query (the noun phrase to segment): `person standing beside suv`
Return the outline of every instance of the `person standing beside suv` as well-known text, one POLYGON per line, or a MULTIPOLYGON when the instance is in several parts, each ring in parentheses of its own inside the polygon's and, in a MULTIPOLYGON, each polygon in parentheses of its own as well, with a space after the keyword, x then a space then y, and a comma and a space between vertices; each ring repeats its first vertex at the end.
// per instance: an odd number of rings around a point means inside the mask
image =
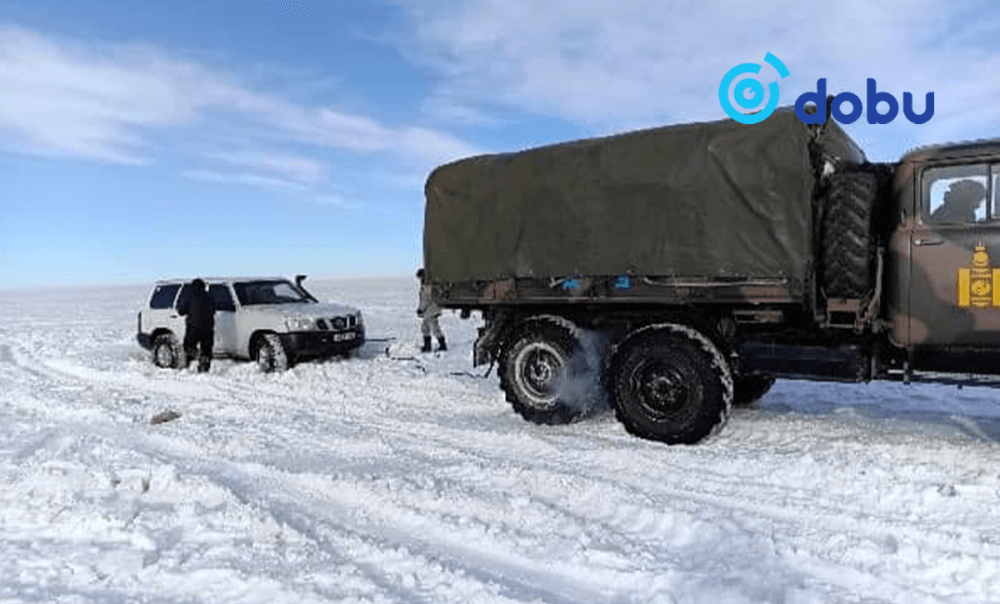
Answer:
POLYGON ((198 373, 209 371, 211 362, 214 343, 214 315, 216 310, 214 301, 207 291, 205 282, 197 277, 190 283, 187 294, 177 307, 178 313, 186 318, 186 330, 183 342, 183 347, 187 355, 188 363, 193 356, 198 355, 198 373))

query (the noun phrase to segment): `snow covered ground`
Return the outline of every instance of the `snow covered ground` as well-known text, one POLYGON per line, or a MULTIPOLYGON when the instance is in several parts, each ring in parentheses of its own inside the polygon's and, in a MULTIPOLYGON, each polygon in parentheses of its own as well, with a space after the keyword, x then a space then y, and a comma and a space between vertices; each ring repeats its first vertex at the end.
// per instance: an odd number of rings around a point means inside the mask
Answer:
POLYGON ((983 603, 1000 601, 1000 390, 938 386, 856 385, 780 382, 756 408, 737 410, 720 435, 696 447, 670 447, 633 438, 607 412, 569 426, 547 427, 525 423, 504 402, 495 377, 471 368, 471 346, 478 322, 447 314, 441 322, 454 348, 442 356, 419 355, 415 281, 407 280, 307 281, 317 297, 357 304, 366 314, 370 337, 397 340, 367 344, 359 358, 300 364, 284 375, 262 375, 249 363, 216 360, 209 375, 156 369, 135 342, 136 313, 148 294, 147 287, 0 292, 0 601, 4 602, 535 603, 983 603), (152 425, 150 418, 167 409, 182 414, 176 421, 152 425))

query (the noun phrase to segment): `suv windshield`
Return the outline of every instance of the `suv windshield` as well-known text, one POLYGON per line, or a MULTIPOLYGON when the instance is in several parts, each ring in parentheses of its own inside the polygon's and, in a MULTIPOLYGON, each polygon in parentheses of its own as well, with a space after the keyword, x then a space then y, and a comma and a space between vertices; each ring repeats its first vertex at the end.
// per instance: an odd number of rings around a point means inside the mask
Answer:
POLYGON ((288 281, 253 281, 253 282, 234 283, 234 289, 241 305, 257 305, 274 304, 305 303, 314 301, 303 291, 288 281))

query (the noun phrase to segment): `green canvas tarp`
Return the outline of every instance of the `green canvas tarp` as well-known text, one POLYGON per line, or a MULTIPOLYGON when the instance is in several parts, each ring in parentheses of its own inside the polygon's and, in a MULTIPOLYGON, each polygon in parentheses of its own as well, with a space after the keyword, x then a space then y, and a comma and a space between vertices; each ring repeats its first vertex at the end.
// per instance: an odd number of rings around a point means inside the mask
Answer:
MULTIPOLYGON (((815 179, 808 145, 814 134, 786 107, 757 125, 746 125, 730 120, 656 128, 508 153, 473 157, 442 166, 431 172, 426 185, 424 258, 427 275, 434 282, 627 274, 731 280, 781 278, 802 284, 813 258, 812 199, 815 179)), ((836 124, 828 121, 821 139, 823 147, 854 162, 864 161, 860 150, 836 124)))

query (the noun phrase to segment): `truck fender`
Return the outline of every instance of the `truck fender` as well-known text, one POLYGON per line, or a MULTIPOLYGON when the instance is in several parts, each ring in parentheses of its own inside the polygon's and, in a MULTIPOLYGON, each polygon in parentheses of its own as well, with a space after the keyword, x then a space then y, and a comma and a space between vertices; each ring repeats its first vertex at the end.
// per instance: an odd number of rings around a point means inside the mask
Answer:
POLYGON ((502 356, 504 348, 508 345, 508 341, 520 326, 526 323, 537 321, 545 321, 566 328, 577 340, 581 339, 583 334, 581 330, 576 324, 562 316, 551 314, 533 314, 520 317, 508 312, 500 312, 492 319, 487 327, 482 329, 474 345, 474 356, 473 367, 499 360, 502 356))
MULTIPOLYGON (((614 365, 614 361, 620 349, 625 345, 633 341, 638 337, 658 331, 668 331, 684 333, 692 339, 700 343, 703 349, 711 355, 713 364, 722 376, 723 382, 727 384, 726 389, 731 399, 734 386, 732 376, 731 367, 714 342, 699 331, 686 325, 674 323, 657 323, 644 326, 631 332, 612 346, 610 353, 607 357, 609 365, 605 370, 611 370, 614 365)), ((727 407, 731 404, 731 400, 726 402, 727 407)))

